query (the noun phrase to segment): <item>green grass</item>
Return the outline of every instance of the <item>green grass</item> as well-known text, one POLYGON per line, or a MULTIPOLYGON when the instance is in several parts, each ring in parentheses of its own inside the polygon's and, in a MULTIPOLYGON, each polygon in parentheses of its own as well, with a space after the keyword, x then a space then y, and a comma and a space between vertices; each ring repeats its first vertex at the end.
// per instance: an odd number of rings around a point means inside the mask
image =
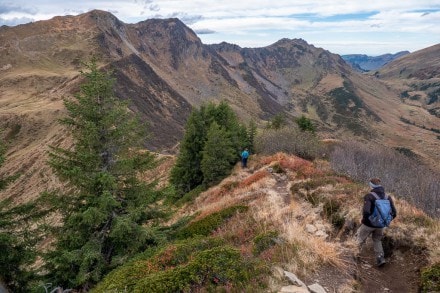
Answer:
POLYGON ((261 290, 265 285, 260 281, 268 272, 264 265, 256 259, 243 258, 237 249, 224 243, 223 239, 198 237, 176 242, 168 245, 162 249, 150 250, 128 263, 108 274, 91 292, 177 292, 249 292, 261 290))
POLYGON ((269 231, 260 234, 255 237, 253 241, 253 253, 254 255, 258 255, 269 248, 273 246, 277 243, 278 233, 278 231, 269 231))
POLYGON ((426 268, 421 271, 421 292, 440 292, 440 263, 436 263, 436 264, 426 268))
POLYGON ((244 206, 233 206, 212 214, 198 221, 193 222, 182 228, 176 232, 176 238, 183 239, 193 237, 197 235, 202 236, 207 236, 211 233, 221 225, 228 219, 237 213, 247 211, 248 207, 244 206))

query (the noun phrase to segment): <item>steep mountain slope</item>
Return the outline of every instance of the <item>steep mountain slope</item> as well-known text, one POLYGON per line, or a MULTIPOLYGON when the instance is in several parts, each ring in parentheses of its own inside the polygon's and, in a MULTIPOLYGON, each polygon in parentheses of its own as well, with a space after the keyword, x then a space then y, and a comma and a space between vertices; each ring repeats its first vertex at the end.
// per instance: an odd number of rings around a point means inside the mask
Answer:
MULTIPOLYGON (((241 48, 232 44, 204 45, 196 35, 178 19, 148 20, 134 24, 125 24, 109 13, 96 10, 81 15, 60 17, 13 27, 0 27, 0 125, 9 144, 8 160, 0 172, 7 174, 20 171, 24 174, 5 193, 7 197, 13 195, 19 200, 32 197, 48 187, 57 185, 45 163, 48 145, 69 145, 69 135, 56 121, 65 114, 62 100, 78 90, 81 62, 98 55, 101 66, 114 71, 116 96, 130 101, 130 108, 139 114, 149 125, 151 135, 146 142, 146 147, 163 152, 174 147, 182 137, 184 124, 192 107, 207 101, 227 100, 242 119, 248 122, 250 118, 266 120, 283 111, 290 120, 303 113, 315 121, 323 137, 345 137, 353 135, 393 146, 409 147, 427 160, 439 161, 440 153, 431 151, 439 146, 435 136, 424 135, 425 146, 418 146, 420 128, 402 125, 400 117, 418 110, 422 118, 427 116, 417 108, 401 102, 398 91, 378 79, 356 73, 337 55, 311 45, 300 39, 284 39, 264 48, 241 48)), ((434 125, 438 120, 430 120, 426 126, 434 125)))
POLYGON ((415 52, 389 64, 380 70, 376 75, 381 79, 394 82, 398 86, 401 91, 401 98, 406 102, 414 104, 424 108, 436 117, 440 117, 440 44, 415 52))
POLYGON ((362 54, 356 54, 342 55, 341 57, 355 69, 361 72, 375 70, 379 69, 386 64, 396 59, 406 55, 410 53, 409 51, 403 51, 393 54, 385 54, 378 56, 370 56, 362 54))

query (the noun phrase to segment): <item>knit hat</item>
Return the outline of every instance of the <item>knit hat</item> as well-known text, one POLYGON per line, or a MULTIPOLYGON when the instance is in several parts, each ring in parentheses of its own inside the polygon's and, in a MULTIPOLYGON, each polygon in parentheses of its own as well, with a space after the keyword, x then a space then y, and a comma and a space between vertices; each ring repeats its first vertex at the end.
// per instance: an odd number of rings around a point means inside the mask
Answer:
POLYGON ((371 180, 370 178, 369 184, 371 188, 375 188, 381 186, 380 184, 381 180, 378 178, 372 178, 371 180))

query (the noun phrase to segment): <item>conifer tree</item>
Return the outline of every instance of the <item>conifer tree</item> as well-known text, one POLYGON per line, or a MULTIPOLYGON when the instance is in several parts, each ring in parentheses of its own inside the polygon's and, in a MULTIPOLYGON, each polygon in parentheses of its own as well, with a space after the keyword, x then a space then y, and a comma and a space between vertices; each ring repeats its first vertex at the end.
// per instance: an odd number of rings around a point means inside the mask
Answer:
MULTIPOLYGON (((34 207, 33 203, 24 204, 11 207, 11 199, 4 199, 0 201, 0 280, 13 292, 28 292, 28 284, 33 280, 35 276, 28 266, 34 262, 36 255, 34 248, 37 239, 37 235, 32 235, 27 228, 30 224, 32 212, 34 207)), ((10 182, 18 176, 16 175, 0 177, 0 190, 5 189, 10 182)), ((6 146, 0 136, 0 168, 5 161, 6 146)))
POLYGON ((224 128, 219 126, 215 120, 211 125, 207 135, 207 139, 203 149, 203 155, 201 163, 201 169, 203 176, 204 184, 209 185, 217 182, 229 174, 232 165, 236 156, 234 147, 229 135, 231 135, 224 128))
POLYGON ((205 142, 205 127, 201 110, 194 109, 189 116, 186 126, 184 137, 180 145, 180 151, 176 163, 171 171, 170 181, 176 188, 179 193, 183 193, 188 192, 203 182, 203 175, 201 171, 200 165, 202 158, 202 153, 201 151, 205 142))
POLYGON ((316 129, 311 120, 303 115, 299 118, 298 118, 295 120, 297 124, 301 131, 307 131, 313 133, 315 133, 316 129))
POLYGON ((231 162, 230 167, 231 169, 234 162, 239 159, 240 151, 247 146, 247 137, 246 128, 240 124, 236 115, 231 108, 226 102, 222 102, 217 105, 213 103, 204 104, 198 109, 193 110, 187 122, 185 130, 185 134, 180 146, 180 152, 175 165, 171 172, 170 182, 174 185, 180 195, 193 189, 203 183, 207 183, 201 168, 201 164, 203 157, 203 152, 207 138, 207 134, 214 120, 219 127, 224 129, 228 134, 228 139, 231 143, 235 153, 235 159, 231 162))
POLYGON ((146 131, 127 109, 127 104, 120 101, 113 94, 113 80, 109 74, 99 70, 95 60, 85 65, 88 71, 80 72, 86 81, 81 86, 80 92, 71 100, 64 100, 69 116, 61 121, 71 132, 75 147, 68 149, 52 147, 50 154, 50 164, 58 176, 67 183, 66 193, 50 192, 47 197, 61 215, 62 224, 56 231, 56 242, 53 249, 46 256, 47 281, 65 288, 74 288, 86 291, 97 282, 111 269, 124 262, 127 258, 145 248, 155 241, 151 231, 143 226, 145 222, 157 216, 157 210, 153 205, 158 194, 138 179, 139 172, 151 167, 154 161, 153 156, 147 152, 140 151, 146 131))

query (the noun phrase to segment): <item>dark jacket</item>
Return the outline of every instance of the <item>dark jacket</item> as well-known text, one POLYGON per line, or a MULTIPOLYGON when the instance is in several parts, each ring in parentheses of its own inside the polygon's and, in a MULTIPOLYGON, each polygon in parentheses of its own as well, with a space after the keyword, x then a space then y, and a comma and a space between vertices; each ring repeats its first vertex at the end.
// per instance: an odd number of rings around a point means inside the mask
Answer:
MULTIPOLYGON (((361 222, 365 225, 369 227, 374 227, 371 223, 368 218, 373 212, 374 208, 374 204, 376 199, 373 194, 369 193, 364 196, 364 203, 362 212, 363 216, 361 222)), ((384 187, 383 189, 382 185, 371 190, 370 192, 375 192, 382 200, 385 196, 384 187)), ((395 207, 392 199, 391 196, 387 195, 391 206, 393 219, 397 216, 396 208, 395 207)))

